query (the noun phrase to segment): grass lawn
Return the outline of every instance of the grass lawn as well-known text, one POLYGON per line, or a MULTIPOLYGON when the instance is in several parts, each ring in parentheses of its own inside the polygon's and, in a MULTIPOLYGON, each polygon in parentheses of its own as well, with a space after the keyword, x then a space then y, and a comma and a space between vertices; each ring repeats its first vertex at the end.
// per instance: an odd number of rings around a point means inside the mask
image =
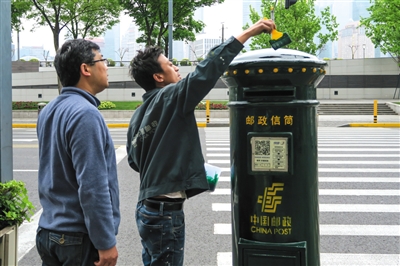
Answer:
MULTIPOLYGON (((137 106, 141 104, 143 102, 139 101, 112 101, 116 106, 116 108, 108 109, 111 110, 135 110, 137 106)), ((210 101, 210 105, 211 103, 216 104, 226 104, 229 102, 227 101, 210 101)), ((205 100, 200 103, 206 104, 206 102, 205 100)))
POLYGON ((135 110, 137 106, 141 104, 143 102, 139 101, 112 101, 116 106, 116 108, 108 109, 111 110, 135 110))
MULTIPOLYGON (((108 109, 106 110, 135 110, 137 106, 141 104, 143 102, 141 101, 110 101, 116 105, 116 108, 108 109)), ((13 102, 13 110, 37 110, 37 104, 40 102, 13 102)), ((210 101, 210 103, 217 104, 223 104, 227 105, 228 101, 210 101)), ((200 103, 206 104, 205 100, 200 103)), ((47 103, 49 102, 44 102, 47 103)))

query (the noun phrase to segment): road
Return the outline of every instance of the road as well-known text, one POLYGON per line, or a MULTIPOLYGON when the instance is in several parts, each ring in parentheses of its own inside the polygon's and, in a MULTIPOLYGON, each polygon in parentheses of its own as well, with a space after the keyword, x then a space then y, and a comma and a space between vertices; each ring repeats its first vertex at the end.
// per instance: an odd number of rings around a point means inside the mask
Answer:
MULTIPOLYGON (((320 234, 321 265, 400 265, 400 179, 400 130, 391 128, 352 128, 318 127, 319 172, 320 234)), ((208 163, 219 166, 224 170, 215 192, 207 192, 188 200, 185 204, 186 222, 186 242, 185 265, 231 265, 230 205, 229 162, 229 128, 209 128, 199 128, 204 156, 208 163)), ((13 129, 14 179, 26 182, 30 198, 39 212, 33 222, 21 225, 19 233, 19 266, 40 265, 40 260, 34 247, 34 240, 37 218, 40 213, 40 205, 37 194, 37 172, 38 158, 37 141, 34 129, 13 129)), ((122 219, 118 239, 119 260, 117 265, 141 265, 141 247, 134 218, 134 212, 138 191, 138 175, 127 166, 125 154, 126 129, 110 129, 117 150, 118 170, 120 186, 122 219)))

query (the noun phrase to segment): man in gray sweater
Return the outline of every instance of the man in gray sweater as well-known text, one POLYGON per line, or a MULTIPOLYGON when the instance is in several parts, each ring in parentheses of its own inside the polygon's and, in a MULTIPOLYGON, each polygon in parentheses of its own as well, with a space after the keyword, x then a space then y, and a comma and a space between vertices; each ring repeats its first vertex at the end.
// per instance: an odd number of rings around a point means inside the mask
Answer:
POLYGON ((98 45, 90 41, 77 39, 65 42, 57 53, 54 61, 56 70, 63 87, 60 95, 41 110, 38 117, 37 126, 37 133, 39 144, 39 163, 38 184, 40 200, 43 210, 39 223, 36 240, 37 249, 44 265, 116 265, 118 254, 116 247, 116 238, 120 221, 119 198, 119 193, 114 145, 105 121, 97 108, 101 102, 94 96, 108 87, 107 68, 107 60, 103 59, 98 45))

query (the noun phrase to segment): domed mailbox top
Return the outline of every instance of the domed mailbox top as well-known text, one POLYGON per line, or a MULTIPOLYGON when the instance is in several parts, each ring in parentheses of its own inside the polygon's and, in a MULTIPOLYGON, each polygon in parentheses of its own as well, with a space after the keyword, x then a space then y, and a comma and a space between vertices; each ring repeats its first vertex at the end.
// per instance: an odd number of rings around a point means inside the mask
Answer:
POLYGON ((284 87, 291 86, 299 88, 303 86, 311 86, 315 88, 323 78, 326 73, 325 68, 327 62, 320 60, 315 56, 304 52, 290 49, 280 49, 276 50, 270 49, 261 49, 259 50, 251 51, 237 56, 231 63, 222 78, 225 84, 229 87, 275 87, 284 87))
POLYGON ((325 61, 320 60, 315 56, 301 51, 289 49, 280 49, 276 50, 272 49, 261 49, 247 52, 239 55, 233 60, 230 66, 234 66, 240 64, 246 63, 265 62, 278 62, 285 61, 300 62, 304 62, 313 63, 317 65, 326 65, 325 61))

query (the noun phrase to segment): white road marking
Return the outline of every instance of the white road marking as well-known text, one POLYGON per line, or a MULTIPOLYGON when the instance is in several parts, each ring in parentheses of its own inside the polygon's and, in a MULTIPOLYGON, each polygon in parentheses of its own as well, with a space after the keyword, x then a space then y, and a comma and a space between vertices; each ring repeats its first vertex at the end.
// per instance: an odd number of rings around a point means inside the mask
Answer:
POLYGON ((31 218, 31 222, 24 221, 19 227, 18 230, 18 261, 24 257, 36 244, 36 231, 38 227, 38 224, 40 216, 43 210, 41 208, 39 211, 34 214, 31 218))
MULTIPOLYGON (((349 196, 400 196, 400 190, 395 190, 385 189, 381 190, 365 189, 319 189, 319 195, 323 195, 340 196, 344 195, 349 196)), ((210 194, 215 195, 230 195, 231 193, 231 189, 225 188, 216 188, 213 193, 212 191, 210 194)))
MULTIPOLYGON (((396 236, 396 237, 400 236, 400 225, 330 225, 320 224, 319 227, 321 236, 327 235, 344 236, 396 236)), ((223 235, 232 235, 232 228, 230 223, 215 223, 214 226, 214 234, 223 235)))
MULTIPOLYGON (((346 266, 398 266, 400 261, 400 254, 369 254, 331 253, 320 253, 320 261, 322 266, 339 266, 337 265, 346 266)), ((217 252, 217 266, 232 266, 232 252, 217 252)))
MULTIPOLYGON (((400 204, 319 204, 319 212, 341 212, 362 213, 400 213, 400 204)), ((212 203, 212 211, 231 211, 231 203, 212 203)))

